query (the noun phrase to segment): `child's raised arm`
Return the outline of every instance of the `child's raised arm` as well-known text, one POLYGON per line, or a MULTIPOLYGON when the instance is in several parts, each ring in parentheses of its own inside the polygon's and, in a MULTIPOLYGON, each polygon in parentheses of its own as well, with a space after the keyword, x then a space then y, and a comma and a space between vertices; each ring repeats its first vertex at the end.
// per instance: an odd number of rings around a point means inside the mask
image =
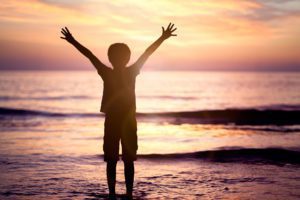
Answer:
POLYGON ((146 50, 139 58, 132 67, 136 68, 137 72, 139 72, 139 71, 142 67, 148 58, 162 43, 165 40, 172 36, 176 36, 178 35, 172 33, 178 28, 176 28, 174 26, 174 24, 170 23, 169 24, 166 30, 164 29, 166 28, 162 27, 162 34, 154 43, 149 46, 146 50))
POLYGON ((91 51, 82 45, 77 41, 75 39, 70 32, 67 27, 63 28, 62 27, 61 33, 65 36, 60 38, 63 39, 67 41, 71 44, 85 56, 89 59, 97 70, 99 75, 102 76, 104 72, 104 71, 107 67, 94 55, 91 51))

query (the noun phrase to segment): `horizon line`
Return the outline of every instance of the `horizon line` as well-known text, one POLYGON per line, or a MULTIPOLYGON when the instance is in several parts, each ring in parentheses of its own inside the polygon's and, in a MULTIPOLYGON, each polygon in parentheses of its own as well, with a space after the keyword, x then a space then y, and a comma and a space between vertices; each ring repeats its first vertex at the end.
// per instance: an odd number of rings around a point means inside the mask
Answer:
MULTIPOLYGON (((168 72, 183 71, 193 71, 212 72, 300 72, 300 69, 143 69, 143 71, 148 72, 164 71, 168 72)), ((1 69, 0 67, 0 71, 3 72, 8 71, 6 72, 20 71, 18 72, 42 71, 66 71, 96 71, 92 69, 1 69)))

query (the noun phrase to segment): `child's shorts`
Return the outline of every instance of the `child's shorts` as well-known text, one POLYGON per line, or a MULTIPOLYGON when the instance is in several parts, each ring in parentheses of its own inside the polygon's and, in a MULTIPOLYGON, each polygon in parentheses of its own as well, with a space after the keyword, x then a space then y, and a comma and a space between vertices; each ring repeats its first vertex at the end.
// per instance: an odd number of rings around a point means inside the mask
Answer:
POLYGON ((121 139, 122 151, 122 159, 124 162, 129 161, 135 161, 137 156, 136 155, 138 147, 137 142, 137 123, 135 113, 127 113, 125 114, 120 113, 116 114, 106 114, 105 118, 104 129, 104 142, 103 146, 104 154, 104 161, 108 162, 109 161, 119 161, 119 143, 121 139))

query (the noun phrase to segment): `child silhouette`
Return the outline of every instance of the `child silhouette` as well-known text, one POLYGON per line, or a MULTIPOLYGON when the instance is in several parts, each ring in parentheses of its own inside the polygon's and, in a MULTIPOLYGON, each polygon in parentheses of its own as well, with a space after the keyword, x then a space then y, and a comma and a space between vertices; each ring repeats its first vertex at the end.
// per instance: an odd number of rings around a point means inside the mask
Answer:
POLYGON ((61 38, 67 41, 80 51, 85 56, 91 61, 100 76, 104 82, 104 86, 101 107, 100 111, 105 113, 104 143, 103 147, 104 153, 104 159, 107 163, 106 171, 110 197, 115 197, 116 169, 116 165, 119 158, 119 143, 121 140, 122 150, 122 159, 124 163, 124 168, 127 196, 132 199, 133 184, 134 180, 134 162, 136 159, 136 153, 138 148, 137 141, 136 103, 135 92, 135 81, 136 77, 140 72, 140 70, 150 55, 160 46, 162 42, 172 36, 176 36, 173 32, 175 31, 174 24, 170 23, 166 29, 162 26, 162 35, 151 45, 145 51, 133 65, 126 67, 127 63, 129 62, 131 53, 129 47, 123 43, 116 43, 111 45, 108 50, 108 58, 113 67, 113 69, 107 67, 89 50, 74 39, 67 27, 61 29, 61 33, 65 36, 61 38))

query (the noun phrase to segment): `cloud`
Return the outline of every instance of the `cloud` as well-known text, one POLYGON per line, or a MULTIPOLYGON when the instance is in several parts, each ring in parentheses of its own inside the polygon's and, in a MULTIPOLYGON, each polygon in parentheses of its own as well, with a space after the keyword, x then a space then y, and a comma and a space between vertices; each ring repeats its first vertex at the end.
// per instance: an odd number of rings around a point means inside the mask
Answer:
MULTIPOLYGON (((183 1, 179 0, 115 0, 111 1, 101 0, 28 0, 24 1, 14 0, 3 0, 0 6, 0 23, 1 27, 0 38, 6 41, 22 42, 26 44, 35 43, 35 47, 40 45, 47 50, 48 45, 56 45, 62 47, 63 43, 59 38, 61 26, 68 26, 76 38, 92 49, 106 49, 112 42, 123 41, 129 44, 139 54, 161 34, 161 25, 167 25, 170 21, 175 23, 178 27, 178 37, 168 41, 168 47, 172 48, 180 65, 187 60, 195 62, 200 61, 204 63, 208 63, 215 58, 230 63, 237 59, 242 60, 248 59, 247 54, 254 54, 250 59, 262 59, 254 57, 255 53, 269 54, 262 58, 266 60, 280 54, 285 55, 285 59, 298 59, 287 55, 289 51, 299 52, 299 47, 294 47, 299 44, 300 10, 299 1, 293 0, 219 0, 213 1, 187 0, 183 1), (230 51, 232 54, 221 55, 223 51, 230 51), (199 59, 199 53, 206 58, 199 59), (254 50, 249 53, 248 49, 254 50), (271 50, 277 48, 276 52, 271 50), (213 52, 218 52, 216 56, 213 52), (183 59, 182 63, 179 59, 183 59)), ((160 51, 165 55, 170 56, 163 45, 160 51)), ((48 53, 57 54, 52 48, 48 48, 48 53)), ((159 64, 159 57, 154 57, 159 64)), ((30 45, 25 48, 32 49, 30 45)))
POLYGON ((298 1, 299 2, 292 0, 272 0, 274 1, 268 0, 258 0, 257 2, 258 6, 252 9, 249 9, 248 12, 239 12, 238 10, 229 12, 226 14, 239 18, 244 18, 250 20, 265 22, 267 22, 275 20, 280 20, 280 18, 283 18, 291 16, 300 16, 300 2, 298 1))

